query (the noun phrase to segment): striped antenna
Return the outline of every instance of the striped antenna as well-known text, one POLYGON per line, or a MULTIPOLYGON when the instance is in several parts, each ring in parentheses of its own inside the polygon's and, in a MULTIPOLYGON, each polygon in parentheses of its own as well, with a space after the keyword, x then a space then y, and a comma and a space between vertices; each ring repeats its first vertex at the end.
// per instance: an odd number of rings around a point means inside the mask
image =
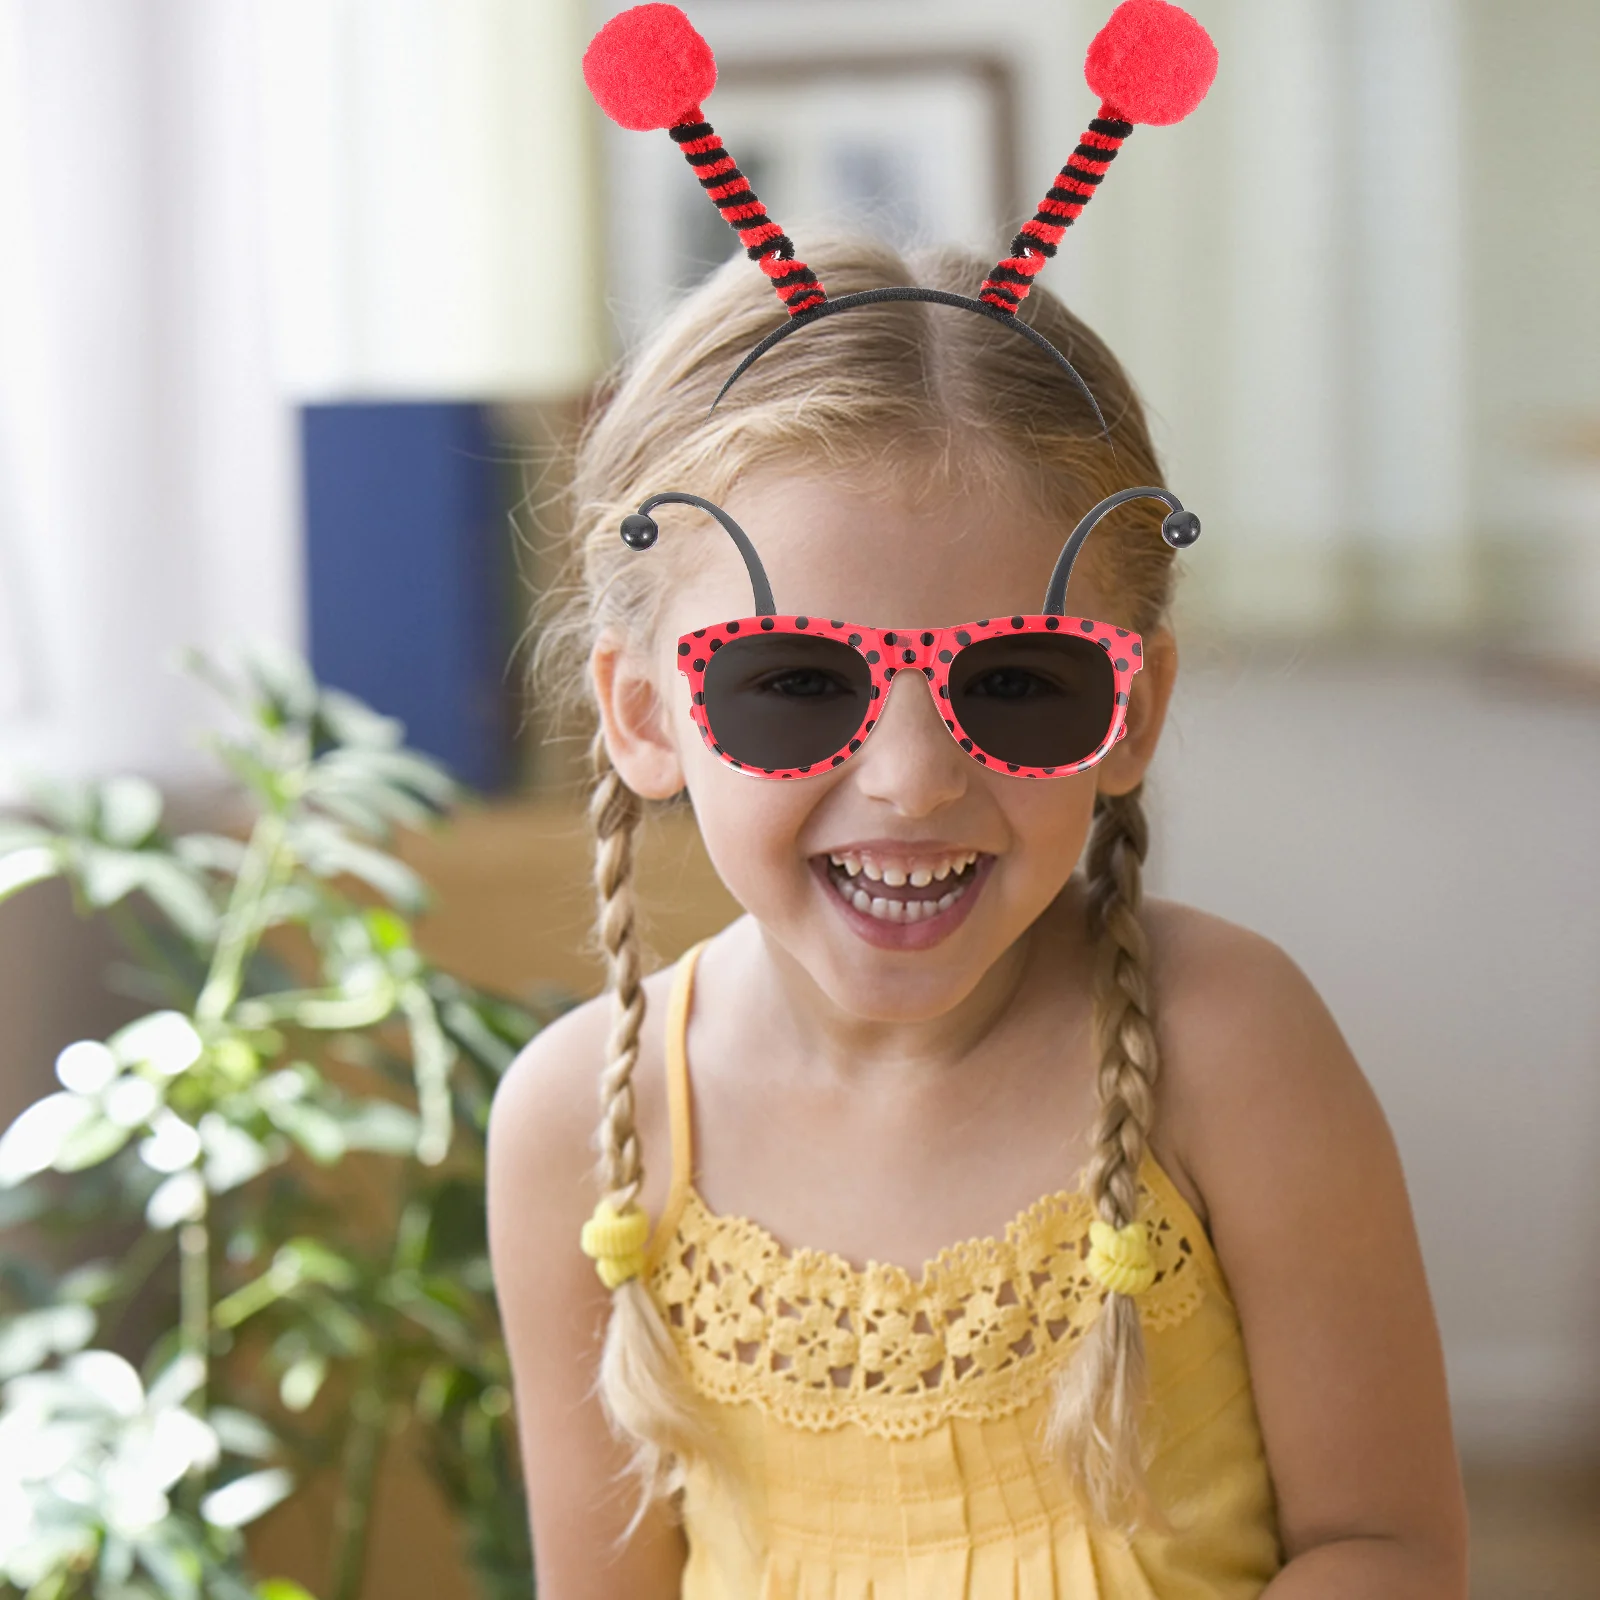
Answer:
POLYGON ((622 127, 638 131, 665 128, 684 154, 709 197, 738 236, 749 258, 761 267, 792 317, 817 308, 827 300, 822 286, 808 265, 796 259, 794 243, 771 217, 701 111, 701 103, 715 85, 717 68, 710 48, 678 7, 668 4, 644 4, 618 14, 594 36, 582 61, 585 79, 599 106, 622 127))
POLYGON ((772 218, 697 105, 690 118, 667 129, 694 170, 698 180, 723 217, 736 232, 749 257, 760 266, 791 315, 814 309, 825 301, 825 293, 815 274, 805 263, 795 259, 795 245, 772 218))
POLYGON ((1123 0, 1091 44, 1084 68, 1089 87, 1101 97, 1100 109, 1035 212, 1013 239, 1008 256, 999 261, 982 284, 980 299, 1001 312, 1014 312, 1029 292, 1033 278, 1056 252, 1063 236, 1092 198, 1135 124, 1170 124, 1183 119, 1202 101, 1215 76, 1218 52, 1203 27, 1188 13, 1162 0, 1123 0))

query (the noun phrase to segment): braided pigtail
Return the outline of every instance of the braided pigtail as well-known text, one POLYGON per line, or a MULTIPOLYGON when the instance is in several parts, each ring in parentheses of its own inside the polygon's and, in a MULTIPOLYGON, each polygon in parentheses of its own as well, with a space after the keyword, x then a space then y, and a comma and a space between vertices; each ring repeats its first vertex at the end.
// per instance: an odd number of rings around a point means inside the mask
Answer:
POLYGON ((1166 1522, 1150 1495, 1140 1450, 1139 1423, 1147 1392, 1145 1351, 1137 1299, 1153 1275, 1142 1223, 1138 1221, 1138 1177, 1154 1115, 1154 1090, 1159 1066, 1149 981, 1147 940, 1139 917, 1148 827, 1137 788, 1125 796, 1098 796, 1087 862, 1088 916, 1097 947, 1093 1027, 1099 1056, 1098 1081, 1099 1112, 1088 1173, 1089 1192, 1096 1216, 1091 1225, 1090 1271, 1107 1287, 1102 1313, 1058 1381, 1047 1425, 1047 1444, 1079 1482, 1093 1514, 1104 1522, 1166 1522))
POLYGON ((645 1012, 641 946, 635 915, 633 876, 635 850, 643 818, 643 803, 612 766, 602 735, 597 732, 591 750, 595 781, 588 814, 594 839, 598 937, 607 965, 615 1012, 600 1083, 599 1176, 603 1197, 583 1232, 583 1245, 613 1296, 599 1371, 598 1389, 612 1428, 634 1448, 631 1468, 640 1480, 641 1498, 624 1537, 632 1533, 650 1504, 680 1487, 684 1462, 707 1454, 708 1437, 668 1329, 642 1278, 650 1224, 637 1202, 643 1175, 632 1084, 645 1012))

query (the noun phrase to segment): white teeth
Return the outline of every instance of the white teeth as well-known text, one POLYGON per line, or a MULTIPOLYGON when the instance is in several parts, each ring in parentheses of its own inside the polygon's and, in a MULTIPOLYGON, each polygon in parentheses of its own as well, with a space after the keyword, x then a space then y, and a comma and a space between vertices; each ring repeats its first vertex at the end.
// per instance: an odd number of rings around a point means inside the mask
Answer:
POLYGON ((942 881, 953 873, 959 874, 979 860, 976 852, 970 852, 940 861, 935 865, 921 865, 911 868, 896 864, 885 865, 847 853, 829 855, 829 861, 852 877, 865 875, 870 880, 898 888, 908 883, 923 888, 936 879, 942 881))
POLYGON ((884 896, 869 896, 864 889, 853 887, 848 883, 836 883, 841 897, 857 911, 883 921, 911 924, 936 916, 948 910, 968 891, 969 884, 963 883, 949 890, 936 900, 906 900, 884 896))

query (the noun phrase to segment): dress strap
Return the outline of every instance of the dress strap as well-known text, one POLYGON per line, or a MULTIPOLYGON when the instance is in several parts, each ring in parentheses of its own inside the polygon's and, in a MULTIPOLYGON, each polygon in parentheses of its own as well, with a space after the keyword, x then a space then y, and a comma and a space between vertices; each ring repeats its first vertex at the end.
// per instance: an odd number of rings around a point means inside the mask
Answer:
POLYGON ((667 1007, 665 1051, 667 1097, 671 1143, 671 1178, 668 1194, 648 1252, 648 1263, 652 1266, 674 1233, 693 1183, 693 1131, 686 1040, 696 964, 708 940, 702 940, 685 952, 678 961, 667 1007))

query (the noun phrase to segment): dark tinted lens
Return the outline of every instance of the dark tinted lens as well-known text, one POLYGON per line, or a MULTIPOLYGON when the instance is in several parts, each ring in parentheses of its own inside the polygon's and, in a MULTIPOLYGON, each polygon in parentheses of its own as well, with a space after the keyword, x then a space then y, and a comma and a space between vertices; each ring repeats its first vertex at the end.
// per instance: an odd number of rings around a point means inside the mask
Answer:
POLYGON ((774 633, 729 640, 709 661, 704 676, 705 707, 713 738, 724 751, 742 763, 762 769, 792 769, 824 762, 846 744, 866 718, 872 688, 870 667, 854 649, 837 640, 774 633))
POLYGON ((991 758, 1025 767, 1061 767, 1085 759, 1100 745, 1110 727, 1115 701, 1115 673, 1104 649, 1079 635, 1018 634, 979 641, 961 651, 952 666, 950 694, 957 718, 977 748, 991 758))

